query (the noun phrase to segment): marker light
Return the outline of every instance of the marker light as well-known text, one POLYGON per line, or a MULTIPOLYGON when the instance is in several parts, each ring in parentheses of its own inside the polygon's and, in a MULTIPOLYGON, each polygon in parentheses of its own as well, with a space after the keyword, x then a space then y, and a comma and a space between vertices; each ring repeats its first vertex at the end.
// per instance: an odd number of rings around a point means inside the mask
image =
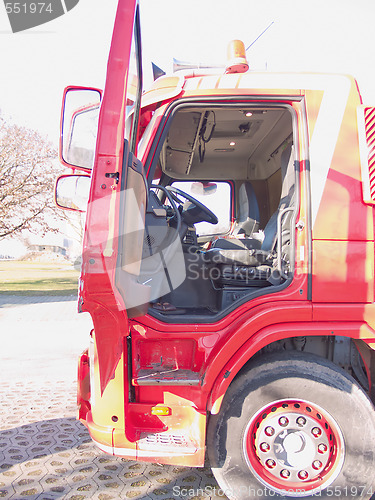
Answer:
POLYGON ((225 73, 243 73, 247 71, 249 67, 246 57, 246 52, 244 44, 241 40, 232 40, 228 46, 228 63, 226 68, 225 73))
POLYGON ((171 415, 171 410, 169 407, 163 406, 155 406, 151 408, 151 413, 152 415, 161 416, 166 416, 171 415))

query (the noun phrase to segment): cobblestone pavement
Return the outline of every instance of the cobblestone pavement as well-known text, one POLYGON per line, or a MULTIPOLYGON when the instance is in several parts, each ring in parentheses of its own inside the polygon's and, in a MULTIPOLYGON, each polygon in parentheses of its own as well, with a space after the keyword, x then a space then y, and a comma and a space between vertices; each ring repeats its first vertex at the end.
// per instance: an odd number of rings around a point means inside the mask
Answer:
POLYGON ((139 499, 170 499, 183 498, 196 499, 223 498, 209 467, 197 469, 136 462, 106 455, 99 451, 92 442, 85 427, 75 419, 75 378, 77 357, 86 345, 91 322, 87 316, 75 314, 76 303, 74 297, 21 297, 0 295, 0 498, 13 499, 57 499, 82 500, 87 498, 101 500, 134 498, 139 499))

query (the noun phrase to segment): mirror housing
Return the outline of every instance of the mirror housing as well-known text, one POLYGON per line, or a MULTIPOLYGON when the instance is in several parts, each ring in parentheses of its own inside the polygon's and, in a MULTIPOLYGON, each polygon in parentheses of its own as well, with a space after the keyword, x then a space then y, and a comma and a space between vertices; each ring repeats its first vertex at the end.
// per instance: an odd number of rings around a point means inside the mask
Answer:
POLYGON ((57 178, 55 186, 55 202, 58 207, 64 209, 81 212, 85 212, 87 207, 91 182, 91 177, 84 175, 69 174, 71 175, 62 175, 57 178))
POLYGON ((101 91, 97 89, 82 87, 67 87, 64 92, 61 118, 60 141, 60 160, 64 165, 85 170, 91 170, 94 162, 98 125, 99 114, 101 99, 101 91))

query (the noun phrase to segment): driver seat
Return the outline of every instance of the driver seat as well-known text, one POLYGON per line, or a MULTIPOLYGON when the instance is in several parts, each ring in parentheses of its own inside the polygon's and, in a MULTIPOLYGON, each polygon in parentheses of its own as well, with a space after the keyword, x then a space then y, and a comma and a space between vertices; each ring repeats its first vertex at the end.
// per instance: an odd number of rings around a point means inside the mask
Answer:
MULTIPOLYGON (((281 163, 282 185, 280 202, 277 209, 272 215, 265 227, 264 232, 264 238, 263 242, 253 239, 229 239, 225 244, 225 239, 218 240, 215 246, 205 252, 206 258, 212 263, 218 265, 228 265, 257 267, 267 263, 271 263, 276 245, 277 237, 277 221, 279 213, 286 208, 294 205, 295 192, 294 187, 294 157, 292 144, 288 144, 281 156, 281 163)), ((289 227, 291 219, 291 212, 287 212, 283 219, 283 241, 286 242, 290 237, 290 231, 289 227)))

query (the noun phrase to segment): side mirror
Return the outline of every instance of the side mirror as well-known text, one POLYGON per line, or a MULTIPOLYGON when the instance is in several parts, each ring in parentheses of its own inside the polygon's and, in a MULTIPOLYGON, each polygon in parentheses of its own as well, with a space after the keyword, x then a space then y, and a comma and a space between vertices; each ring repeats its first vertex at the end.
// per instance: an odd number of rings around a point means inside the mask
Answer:
POLYGON ((58 207, 65 209, 82 212, 86 211, 89 195, 91 180, 90 176, 71 174, 73 175, 62 175, 56 180, 55 191, 55 202, 58 207))
POLYGON ((60 158, 63 164, 68 166, 91 170, 94 162, 101 97, 101 92, 95 89, 76 87, 67 87, 64 92, 61 123, 60 148, 60 158))

